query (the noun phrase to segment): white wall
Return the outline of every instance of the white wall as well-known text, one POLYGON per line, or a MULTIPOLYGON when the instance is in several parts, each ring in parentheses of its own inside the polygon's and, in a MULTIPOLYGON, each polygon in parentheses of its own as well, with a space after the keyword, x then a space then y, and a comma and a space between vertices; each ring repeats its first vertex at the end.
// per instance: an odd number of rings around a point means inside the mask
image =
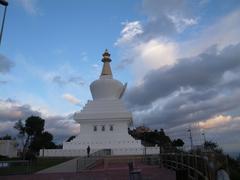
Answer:
POLYGON ((39 156, 44 157, 69 157, 82 156, 86 156, 87 154, 86 150, 81 150, 65 149, 41 149, 40 152, 39 156))
POLYGON ((131 136, 128 133, 128 126, 127 121, 115 120, 106 120, 104 121, 94 121, 90 123, 82 123, 80 129, 80 134, 75 138, 72 141, 63 143, 63 149, 86 149, 88 145, 89 147, 93 149, 101 149, 132 148, 140 148, 142 147, 141 142, 140 140, 136 140, 131 136), (113 125, 113 131, 109 130, 110 125, 113 125), (102 131, 102 126, 104 125, 105 127, 105 131, 102 131), (94 126, 97 126, 97 131, 94 131, 94 126))
MULTIPOLYGON (((87 154, 86 150, 84 149, 77 150, 71 149, 44 149, 44 154, 43 156, 43 151, 41 148, 40 152, 40 156, 49 157, 69 157, 82 156, 86 156, 87 154)), ((144 147, 142 148, 120 148, 112 149, 112 155, 144 155, 145 148, 144 147)), ((159 154, 159 147, 146 147, 146 154, 149 155, 159 154)), ((93 153, 101 149, 91 149, 91 153, 93 153)))
POLYGON ((17 157, 17 142, 14 140, 0 140, 0 155, 11 157, 17 157))

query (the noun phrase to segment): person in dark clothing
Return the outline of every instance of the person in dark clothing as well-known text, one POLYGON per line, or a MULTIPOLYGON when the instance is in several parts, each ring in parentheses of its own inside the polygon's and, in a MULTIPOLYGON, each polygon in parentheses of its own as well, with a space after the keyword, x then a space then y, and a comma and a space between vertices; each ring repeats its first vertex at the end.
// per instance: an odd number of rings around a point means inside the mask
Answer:
POLYGON ((90 146, 88 146, 87 149, 87 155, 89 158, 90 152, 90 146))

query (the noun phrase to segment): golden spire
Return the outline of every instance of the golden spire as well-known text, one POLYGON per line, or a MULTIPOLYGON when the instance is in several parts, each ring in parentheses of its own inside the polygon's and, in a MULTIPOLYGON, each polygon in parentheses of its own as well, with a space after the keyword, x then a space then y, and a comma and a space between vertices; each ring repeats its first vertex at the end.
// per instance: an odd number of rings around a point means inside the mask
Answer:
POLYGON ((112 73, 110 65, 111 60, 110 58, 110 54, 107 49, 106 49, 104 53, 101 55, 103 56, 102 61, 104 63, 103 66, 101 76, 106 75, 111 75, 112 77, 112 73))

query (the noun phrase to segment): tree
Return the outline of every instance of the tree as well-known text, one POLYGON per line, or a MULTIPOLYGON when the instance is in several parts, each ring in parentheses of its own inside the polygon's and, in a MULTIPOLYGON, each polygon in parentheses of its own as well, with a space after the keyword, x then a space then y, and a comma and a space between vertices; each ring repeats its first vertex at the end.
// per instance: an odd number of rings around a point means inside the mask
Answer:
POLYGON ((172 141, 172 145, 176 147, 183 147, 184 143, 184 141, 183 140, 178 138, 178 139, 172 141))
POLYGON ((1 137, 0 136, 0 140, 11 140, 12 138, 10 135, 6 134, 5 136, 1 137))
POLYGON ((135 139, 139 139, 141 140, 143 145, 146 146, 150 146, 159 145, 161 149, 164 148, 168 148, 166 147, 171 146, 171 141, 169 137, 169 136, 166 135, 163 129, 160 129, 160 131, 155 130, 153 131, 138 132, 135 129, 131 130, 129 128, 129 134, 135 138, 135 139))
POLYGON ((18 137, 19 137, 21 141, 22 153, 24 151, 25 143, 25 137, 26 133, 25 130, 25 126, 22 121, 23 120, 19 120, 15 123, 14 127, 17 131, 18 129, 18 137))
POLYGON ((37 116, 30 116, 30 117, 26 119, 25 124, 25 130, 28 136, 32 136, 39 135, 43 132, 44 128, 45 120, 37 116))
POLYGON ((32 141, 36 140, 37 138, 38 140, 38 135, 39 137, 44 129, 44 126, 45 120, 37 116, 31 116, 25 120, 25 131, 27 135, 27 137, 24 145, 23 150, 27 150, 26 149, 29 145, 33 143, 32 141))
POLYGON ((237 158, 237 162, 238 160, 240 163, 240 152, 237 158))
POLYGON ((205 149, 209 151, 220 153, 222 153, 222 149, 218 146, 218 144, 212 141, 205 141, 204 146, 205 149))
POLYGON ((52 149, 56 148, 56 147, 55 143, 52 142, 53 138, 52 134, 46 131, 44 132, 38 136, 35 136, 34 140, 31 142, 30 147, 31 150, 37 153, 40 149, 52 149))
POLYGON ((25 124, 24 125, 20 119, 15 125, 14 128, 18 130, 18 134, 23 137, 23 158, 25 158, 25 156, 26 152, 30 151, 32 151, 27 154, 34 154, 38 153, 41 148, 54 148, 55 146, 56 145, 52 142, 53 138, 52 134, 51 134, 48 132, 44 132, 44 128, 45 120, 40 117, 36 116, 31 116, 25 120, 25 124))

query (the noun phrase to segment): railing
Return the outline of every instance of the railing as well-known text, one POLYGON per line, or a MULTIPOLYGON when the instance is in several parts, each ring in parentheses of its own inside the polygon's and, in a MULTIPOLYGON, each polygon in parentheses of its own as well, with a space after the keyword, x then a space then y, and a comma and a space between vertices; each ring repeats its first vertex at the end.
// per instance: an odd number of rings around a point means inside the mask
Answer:
POLYGON ((187 171, 187 175, 189 179, 194 179, 199 180, 197 179, 209 180, 211 179, 210 176, 209 172, 208 159, 209 158, 201 156, 193 154, 186 153, 188 154, 182 153, 169 153, 165 154, 161 154, 161 158, 160 158, 163 165, 168 168, 175 169, 176 171, 180 170, 184 170, 187 171))
MULTIPOLYGON (((170 168, 176 170, 176 176, 178 172, 179 174, 183 173, 184 175, 187 179, 200 180, 215 180, 215 176, 217 168, 217 158, 219 162, 219 156, 218 158, 217 155, 213 154, 206 154, 200 155, 188 153, 162 153, 164 154, 160 154, 159 159, 160 165, 162 165, 165 167, 170 168)), ((225 157, 221 157, 221 162, 226 161, 226 157, 225 160, 223 158, 225 157)))
POLYGON ((85 157, 79 157, 77 160, 76 168, 76 172, 78 172, 82 170, 84 170, 96 164, 97 161, 102 159, 102 158, 106 156, 110 156, 111 154, 111 149, 102 149, 104 150, 100 150, 93 153, 88 157, 84 156, 85 157))

